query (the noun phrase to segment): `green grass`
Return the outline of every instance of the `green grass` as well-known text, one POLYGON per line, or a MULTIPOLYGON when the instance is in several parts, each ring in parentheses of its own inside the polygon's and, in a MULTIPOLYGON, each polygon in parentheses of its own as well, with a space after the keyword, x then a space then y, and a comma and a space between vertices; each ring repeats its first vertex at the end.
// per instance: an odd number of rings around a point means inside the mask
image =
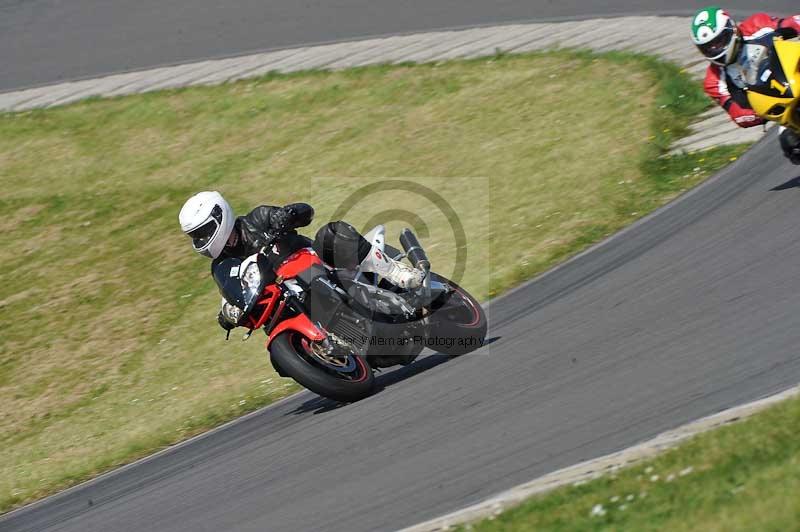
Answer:
MULTIPOLYGON (((274 375, 260 339, 225 343, 215 321, 218 300, 206 260, 194 254, 177 224, 177 212, 188 195, 208 187, 222 191, 240 213, 260 203, 310 202, 318 212, 309 234, 332 217, 345 198, 365 185, 399 177, 429 187, 448 201, 464 228, 466 256, 463 284, 481 298, 492 296, 546 269, 675 197, 741 153, 740 147, 666 159, 658 157, 707 103, 698 87, 672 66, 632 55, 559 52, 424 65, 378 66, 334 73, 314 72, 273 76, 214 87, 183 89, 107 100, 95 99, 61 108, 0 115, 0 261, 0 510, 5 510, 134 459, 294 392, 297 386, 274 375)), ((360 229, 378 212, 390 216, 389 239, 406 223, 417 226, 437 271, 451 272, 457 255, 448 219, 425 195, 400 193, 371 196, 345 216, 360 229)))
POLYGON ((681 446, 645 463, 581 485, 562 488, 531 500, 492 519, 462 527, 477 532, 604 530, 735 531, 800 531, 800 419, 800 399, 796 398, 783 403, 747 420, 700 435, 681 446), (602 510, 592 514, 599 504, 602 510))

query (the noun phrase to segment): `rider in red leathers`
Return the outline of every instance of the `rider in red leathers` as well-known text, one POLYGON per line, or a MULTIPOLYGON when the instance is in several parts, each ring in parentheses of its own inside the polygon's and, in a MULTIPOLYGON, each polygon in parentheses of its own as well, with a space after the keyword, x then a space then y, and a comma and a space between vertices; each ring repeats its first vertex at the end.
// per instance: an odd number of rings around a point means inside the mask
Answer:
MULTIPOLYGON (((693 20, 692 29, 693 41, 703 54, 711 63, 708 67, 704 83, 705 92, 727 111, 734 122, 741 127, 751 127, 763 124, 764 120, 755 114, 748 101, 746 93, 746 86, 741 76, 739 61, 748 42, 764 37, 772 33, 777 33, 784 38, 795 38, 800 32, 800 15, 784 18, 773 17, 765 13, 757 13, 749 17, 737 25, 727 12, 717 7, 709 7, 699 10, 693 20)), ((780 143, 785 155, 795 164, 800 164, 800 136, 788 129, 783 129, 780 136, 780 143)))

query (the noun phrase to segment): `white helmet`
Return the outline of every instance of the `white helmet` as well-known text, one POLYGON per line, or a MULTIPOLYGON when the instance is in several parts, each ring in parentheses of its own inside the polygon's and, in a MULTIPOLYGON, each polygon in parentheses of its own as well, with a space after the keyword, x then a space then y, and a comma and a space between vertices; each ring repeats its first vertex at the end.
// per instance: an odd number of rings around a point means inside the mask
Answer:
POLYGON ((192 240, 193 247, 198 253, 215 259, 220 255, 228 240, 234 228, 235 218, 232 208, 219 192, 213 191, 205 191, 197 194, 188 199, 180 211, 179 220, 182 229, 192 240))

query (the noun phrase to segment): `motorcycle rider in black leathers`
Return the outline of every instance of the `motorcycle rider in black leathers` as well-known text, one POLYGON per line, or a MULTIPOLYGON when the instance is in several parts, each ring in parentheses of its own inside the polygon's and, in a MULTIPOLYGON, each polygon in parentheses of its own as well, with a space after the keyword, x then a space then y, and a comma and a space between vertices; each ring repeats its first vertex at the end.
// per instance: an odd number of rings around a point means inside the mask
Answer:
MULTIPOLYGON (((184 205, 179 215, 182 230, 191 238, 195 251, 213 259, 212 270, 217 263, 229 257, 242 259, 264 250, 275 267, 289 255, 302 248, 312 247, 325 263, 337 269, 354 270, 368 255, 372 246, 351 225, 341 221, 330 222, 319 229, 313 242, 305 236, 298 234, 296 229, 310 225, 315 211, 307 203, 295 203, 282 207, 261 205, 244 216, 235 217, 232 208, 219 192, 207 191, 192 196, 184 205)), ((421 285, 424 273, 403 263, 394 260, 381 254, 383 261, 373 264, 379 268, 376 273, 401 288, 411 288, 421 285)), ((223 303, 223 308, 218 315, 218 321, 224 329, 229 330, 236 326, 223 303)))

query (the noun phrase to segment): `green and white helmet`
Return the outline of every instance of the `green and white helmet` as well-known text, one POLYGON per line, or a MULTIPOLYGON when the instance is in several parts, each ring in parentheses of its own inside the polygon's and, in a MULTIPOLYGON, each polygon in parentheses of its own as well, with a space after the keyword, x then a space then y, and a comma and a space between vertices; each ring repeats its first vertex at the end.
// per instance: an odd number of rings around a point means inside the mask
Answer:
POLYGON ((734 62, 738 51, 740 40, 740 35, 737 25, 726 11, 716 6, 710 6, 697 11, 692 23, 692 38, 694 43, 705 57, 713 63, 724 66, 734 62))

